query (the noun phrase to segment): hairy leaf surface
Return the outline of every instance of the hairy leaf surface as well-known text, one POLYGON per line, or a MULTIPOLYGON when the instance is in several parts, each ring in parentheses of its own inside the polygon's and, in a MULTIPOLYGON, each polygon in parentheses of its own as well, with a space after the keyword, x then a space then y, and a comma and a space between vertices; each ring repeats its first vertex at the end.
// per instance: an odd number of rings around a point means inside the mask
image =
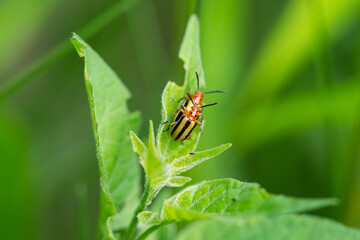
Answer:
POLYGON ((332 199, 301 199, 282 196, 278 196, 267 193, 264 189, 260 188, 258 184, 241 182, 233 179, 222 179, 205 182, 185 189, 171 198, 165 201, 163 211, 163 215, 166 220, 184 221, 204 218, 202 219, 214 218, 222 216, 237 217, 248 217, 260 214, 277 214, 299 212, 319 208, 337 203, 332 199))
POLYGON ((179 54, 179 58, 184 62, 183 66, 185 70, 185 78, 184 83, 185 91, 190 87, 192 91, 197 90, 197 81, 196 77, 195 72, 197 72, 199 76, 199 84, 201 88, 205 88, 205 82, 204 71, 202 65, 200 49, 200 24, 198 19, 196 15, 192 15, 189 20, 186 28, 184 37, 180 49, 179 54))
POLYGON ((71 40, 79 55, 85 59, 85 82, 88 95, 99 162, 102 192, 100 228, 99 235, 99 239, 114 238, 110 226, 112 224, 109 217, 116 215, 124 207, 134 209, 136 201, 130 201, 139 191, 139 182, 140 178, 135 155, 132 150, 129 134, 129 130, 137 130, 139 121, 139 113, 130 113, 125 102, 130 98, 130 93, 114 72, 94 50, 77 35, 73 34, 71 40))
POLYGON ((231 144, 223 144, 223 145, 207 150, 190 154, 187 155, 177 159, 172 162, 171 166, 171 170, 172 174, 179 174, 192 168, 200 164, 205 161, 214 157, 220 154, 226 150, 231 147, 231 144))

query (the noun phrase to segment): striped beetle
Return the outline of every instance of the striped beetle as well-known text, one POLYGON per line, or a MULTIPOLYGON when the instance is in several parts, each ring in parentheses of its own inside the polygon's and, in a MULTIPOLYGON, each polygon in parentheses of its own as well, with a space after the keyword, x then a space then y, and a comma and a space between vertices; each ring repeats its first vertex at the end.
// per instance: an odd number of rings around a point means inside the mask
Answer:
POLYGON ((181 142, 187 139, 191 140, 191 133, 198 124, 202 132, 201 126, 201 122, 198 120, 201 115, 202 118, 202 109, 205 107, 212 106, 218 104, 218 102, 206 105, 202 102, 204 94, 215 93, 224 93, 227 91, 221 91, 217 90, 203 93, 199 91, 199 77, 196 71, 197 80, 197 84, 198 88, 193 95, 187 92, 187 97, 183 97, 175 102, 179 102, 185 98, 185 103, 178 109, 171 114, 167 121, 166 121, 161 124, 165 124, 169 122, 173 115, 173 114, 177 113, 176 118, 175 116, 174 122, 171 123, 166 130, 162 130, 165 132, 169 130, 172 125, 171 136, 173 140, 181 142))

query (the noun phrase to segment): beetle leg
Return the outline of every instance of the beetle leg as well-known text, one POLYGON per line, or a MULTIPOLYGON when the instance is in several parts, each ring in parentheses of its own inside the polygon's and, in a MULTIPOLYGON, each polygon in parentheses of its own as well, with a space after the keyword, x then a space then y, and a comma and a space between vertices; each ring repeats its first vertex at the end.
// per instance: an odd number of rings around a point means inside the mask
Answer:
POLYGON ((167 129, 162 131, 163 132, 165 132, 169 130, 170 128, 170 124, 167 129))
POLYGON ((177 122, 172 122, 174 123, 169 124, 167 129, 162 131, 163 132, 165 132, 169 130, 170 126, 174 126, 176 123, 177 122))
POLYGON ((194 121, 199 125, 202 125, 200 124, 202 123, 197 120, 194 121))
POLYGON ((188 138, 189 141, 191 138, 191 133, 188 138))
POLYGON ((167 121, 166 121, 161 124, 165 124, 169 122, 174 113, 176 113, 180 111, 178 108, 177 110, 173 112, 170 116, 167 121))
POLYGON ((180 110, 184 115, 188 115, 189 113, 187 109, 182 105, 180 110))

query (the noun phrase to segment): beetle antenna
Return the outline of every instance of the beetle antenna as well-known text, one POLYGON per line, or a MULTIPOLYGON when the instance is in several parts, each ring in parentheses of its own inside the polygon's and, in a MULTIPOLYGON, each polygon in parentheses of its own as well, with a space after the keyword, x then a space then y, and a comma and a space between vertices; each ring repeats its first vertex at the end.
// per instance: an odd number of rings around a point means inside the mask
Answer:
POLYGON ((199 90, 199 77, 197 72, 195 72, 197 77, 197 90, 199 90))
POLYGON ((204 92, 204 94, 217 93, 227 93, 227 91, 223 90, 213 90, 215 91, 204 92))
POLYGON ((200 107, 202 108, 215 105, 219 103, 220 102, 214 102, 216 103, 208 104, 200 107))
POLYGON ((189 93, 187 91, 187 94, 189 98, 195 107, 195 104, 192 99, 189 93))

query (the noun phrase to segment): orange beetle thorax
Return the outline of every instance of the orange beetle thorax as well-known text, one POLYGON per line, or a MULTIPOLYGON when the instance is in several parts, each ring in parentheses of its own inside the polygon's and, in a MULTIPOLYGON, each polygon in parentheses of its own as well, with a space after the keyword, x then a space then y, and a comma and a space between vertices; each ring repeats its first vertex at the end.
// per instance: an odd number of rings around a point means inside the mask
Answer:
POLYGON ((197 106, 193 106, 191 110, 190 109, 188 116, 186 117, 188 117, 190 121, 195 121, 199 115, 200 111, 198 107, 197 106))
POLYGON ((203 93, 197 90, 196 91, 193 95, 192 98, 193 102, 199 106, 201 106, 202 105, 203 93))

